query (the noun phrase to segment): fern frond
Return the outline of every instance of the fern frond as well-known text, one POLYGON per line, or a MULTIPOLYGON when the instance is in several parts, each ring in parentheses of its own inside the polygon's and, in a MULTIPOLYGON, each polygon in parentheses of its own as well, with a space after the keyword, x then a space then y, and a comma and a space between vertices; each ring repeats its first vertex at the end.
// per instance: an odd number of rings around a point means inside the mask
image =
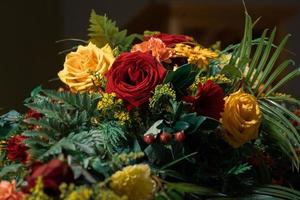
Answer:
POLYGON ((102 16, 95 14, 97 13, 93 10, 91 11, 90 20, 90 25, 88 30, 89 32, 88 36, 90 37, 90 40, 100 48, 107 44, 109 44, 113 49, 115 48, 119 48, 119 50, 124 51, 128 50, 131 44, 135 38, 142 38, 138 34, 134 34, 127 36, 127 30, 118 31, 120 29, 116 26, 116 22, 111 20, 106 16, 102 16))

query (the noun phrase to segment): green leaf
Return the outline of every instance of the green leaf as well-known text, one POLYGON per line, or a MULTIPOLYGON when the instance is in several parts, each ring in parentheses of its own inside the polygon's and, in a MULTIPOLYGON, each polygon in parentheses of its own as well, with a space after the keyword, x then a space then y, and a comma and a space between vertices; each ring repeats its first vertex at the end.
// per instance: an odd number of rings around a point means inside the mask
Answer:
POLYGON ((275 185, 268 185, 264 186, 256 188, 253 192, 254 194, 265 195, 278 199, 282 199, 291 200, 300 199, 300 192, 296 190, 281 186, 275 185))
POLYGON ((173 127, 175 131, 180 131, 188 129, 190 126, 191 125, 187 122, 183 121, 176 121, 173 127))
POLYGON ((257 93, 259 86, 263 83, 264 83, 267 78, 269 78, 271 72, 274 67, 275 63, 279 56, 287 41, 290 36, 291 35, 287 35, 282 41, 270 59, 270 60, 264 70, 261 76, 258 81, 254 90, 255 93, 257 93))
POLYGON ((22 166, 22 164, 10 164, 12 165, 8 165, 2 168, 0 172, 0 178, 1 178, 9 174, 10 173, 16 173, 22 166))
POLYGON ((182 161, 183 160, 184 160, 193 156, 197 154, 199 152, 194 152, 192 153, 187 155, 173 161, 161 167, 160 170, 164 170, 182 161))
POLYGON ((190 193, 199 195, 208 197, 212 197, 221 196, 219 197, 225 196, 227 196, 221 193, 220 193, 213 189, 206 187, 192 184, 188 183, 183 183, 177 182, 179 183, 167 183, 167 185, 168 189, 172 189, 177 190, 177 191, 186 193, 190 194, 190 193))
POLYGON ((97 13, 93 10, 91 11, 90 20, 90 25, 88 30, 89 32, 88 36, 90 37, 90 41, 97 45, 100 48, 108 44, 114 49, 114 48, 118 48, 121 52, 124 51, 129 50, 131 44, 135 38, 141 38, 143 37, 137 34, 134 34, 127 36, 127 30, 118 31, 120 29, 116 26, 116 22, 109 19, 105 16, 101 16, 96 14, 97 13))
POLYGON ((221 74, 223 74, 233 79, 241 79, 242 75, 242 74, 239 68, 234 65, 229 64, 225 66, 224 67, 221 71, 221 74))
POLYGON ((164 80, 163 84, 171 83, 175 90, 181 94, 183 94, 184 90, 191 85, 194 81, 196 76, 199 72, 199 69, 195 66, 191 64, 186 64, 181 66, 175 71, 168 71, 168 72, 164 80))
POLYGON ((251 169, 252 165, 251 167, 248 163, 242 163, 244 164, 240 164, 235 166, 228 171, 227 174, 231 174, 236 175, 242 174, 251 169))

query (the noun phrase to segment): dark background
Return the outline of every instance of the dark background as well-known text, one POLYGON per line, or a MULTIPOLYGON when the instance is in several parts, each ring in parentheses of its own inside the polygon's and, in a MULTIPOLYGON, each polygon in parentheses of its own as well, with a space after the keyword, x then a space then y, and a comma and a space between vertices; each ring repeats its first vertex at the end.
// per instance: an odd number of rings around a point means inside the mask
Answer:
MULTIPOLYGON (((1 42, 0 55, 0 103, 1 113, 13 108, 23 110, 22 102, 30 93, 33 88, 39 85, 46 87, 57 87, 60 83, 56 81, 49 82, 50 79, 57 78, 57 72, 63 68, 64 55, 57 55, 62 50, 75 43, 56 44, 55 41, 65 38, 77 38, 86 39, 89 15, 92 8, 99 14, 105 14, 116 21, 120 27, 126 28, 131 32, 141 32, 145 29, 159 30, 167 32, 189 34, 193 36, 204 45, 209 45, 218 40, 223 41, 223 47, 230 43, 239 41, 242 36, 244 18, 243 13, 244 9, 241 0, 187 0, 183 1, 169 0, 154 1, 148 0, 29 0, 25 1, 3 0, 0 4, 0 24, 1 28, 0 35, 1 42)), ((254 32, 256 36, 265 28, 278 27, 277 41, 287 33, 291 33, 292 37, 288 45, 289 50, 293 51, 297 55, 283 55, 282 59, 288 56, 293 58, 299 65, 300 61, 300 21, 299 0, 246 0, 248 11, 253 18, 263 16, 254 32)), ((300 77, 289 83, 285 90, 300 99, 300 77)))

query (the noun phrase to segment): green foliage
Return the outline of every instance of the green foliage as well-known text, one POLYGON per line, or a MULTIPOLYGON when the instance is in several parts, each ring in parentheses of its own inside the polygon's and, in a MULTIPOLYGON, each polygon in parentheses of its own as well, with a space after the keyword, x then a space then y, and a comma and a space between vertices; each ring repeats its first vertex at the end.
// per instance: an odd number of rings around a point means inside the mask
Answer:
POLYGON ((62 153, 66 153, 81 161, 87 157, 103 155, 107 153, 112 154, 122 145, 122 141, 126 141, 126 135, 122 127, 118 122, 112 121, 103 121, 100 123, 97 119, 99 115, 96 108, 101 95, 97 94, 79 93, 75 94, 67 92, 61 92, 46 90, 40 90, 26 105, 44 115, 40 120, 33 119, 29 119, 28 123, 41 128, 34 130, 30 130, 24 131, 23 135, 27 136, 25 143, 30 149, 31 154, 34 159, 47 160, 62 153))
POLYGON ((141 38, 141 36, 137 34, 132 34, 128 36, 127 35, 127 30, 118 31, 120 29, 116 26, 116 22, 109 19, 105 16, 101 16, 96 14, 97 13, 93 10, 91 11, 90 20, 90 25, 88 30, 89 32, 88 36, 90 37, 91 42, 92 42, 98 46, 99 48, 102 47, 108 43, 112 48, 119 48, 118 50, 122 52, 128 50, 129 50, 131 44, 135 38, 141 38))
POLYGON ((300 74, 299 67, 287 73, 287 75, 277 82, 282 72, 286 71, 289 66, 295 63, 291 60, 286 60, 276 67, 276 63, 287 42, 290 35, 288 35, 282 40, 278 46, 273 44, 276 32, 276 28, 275 27, 268 38, 267 35, 268 30, 264 30, 260 38, 252 40, 252 31, 254 24, 246 11, 244 38, 241 43, 231 48, 233 49, 232 58, 229 64, 223 68, 223 73, 227 72, 234 75, 236 78, 234 82, 232 91, 239 89, 241 85, 245 90, 254 95, 259 99, 259 104, 263 114, 262 132, 272 138, 275 145, 279 146, 283 153, 287 155, 291 160, 294 166, 298 169, 300 165, 299 156, 295 153, 295 148, 299 148, 300 143, 299 134, 288 119, 288 117, 293 119, 299 122, 300 119, 275 101, 286 101, 297 104, 299 105, 299 101, 289 97, 278 97, 273 94, 284 85, 288 81, 300 74), (236 76, 233 74, 238 74, 239 70, 243 76, 236 76), (253 52, 253 56, 251 56, 251 52, 253 52))
MULTIPOLYGON (((264 195, 268 197, 270 197, 270 199, 280 199, 293 200, 300 199, 300 192, 296 190, 281 186, 275 185, 268 185, 264 186, 256 188, 255 189, 252 193, 256 194, 250 197, 253 198, 257 195, 264 195)), ((265 197, 264 199, 266 199, 265 197)))
POLYGON ((264 114, 263 117, 264 117, 262 125, 262 132, 266 134, 266 136, 273 140, 277 146, 279 146, 283 153, 287 155, 291 160, 295 168, 299 169, 300 162, 299 157, 296 152, 295 149, 300 147, 300 136, 298 132, 288 119, 286 116, 290 116, 290 117, 298 122, 300 122, 299 118, 291 112, 279 104, 271 100, 260 100, 260 106, 264 114))
POLYGON ((19 171, 22 166, 22 164, 10 164, 12 165, 8 165, 2 168, 0 172, 0 178, 3 179, 3 178, 8 176, 11 173, 15 174, 19 171))
POLYGON ((251 169, 251 166, 247 163, 242 163, 244 164, 240 164, 235 166, 228 171, 228 174, 237 175, 238 175, 242 174, 251 169))
POLYGON ((168 71, 168 72, 164 80, 163 84, 171 83, 171 85, 175 90, 178 94, 183 95, 185 90, 195 81, 195 77, 201 72, 197 66, 190 64, 186 64, 181 66, 175 71, 168 71))
POLYGON ((21 120, 22 119, 20 115, 17 111, 13 110, 1 116, 0 117, 0 140, 7 139, 11 136, 15 134, 16 134, 20 127, 19 127, 21 120))

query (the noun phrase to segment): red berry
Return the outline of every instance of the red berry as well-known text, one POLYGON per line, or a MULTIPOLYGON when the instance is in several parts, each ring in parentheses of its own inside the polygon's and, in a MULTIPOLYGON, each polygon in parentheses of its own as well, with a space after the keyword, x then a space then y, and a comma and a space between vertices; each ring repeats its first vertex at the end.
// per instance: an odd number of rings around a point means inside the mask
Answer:
POLYGON ((175 136, 176 141, 181 142, 182 142, 186 139, 186 135, 185 135, 184 131, 180 131, 176 133, 175 136))
POLYGON ((145 143, 150 144, 152 144, 155 140, 155 136, 154 138, 153 134, 148 134, 143 136, 145 137, 143 138, 145 143))
POLYGON ((170 133, 166 132, 162 132, 160 135, 160 141, 164 144, 165 144, 169 143, 172 138, 172 135, 170 133))

